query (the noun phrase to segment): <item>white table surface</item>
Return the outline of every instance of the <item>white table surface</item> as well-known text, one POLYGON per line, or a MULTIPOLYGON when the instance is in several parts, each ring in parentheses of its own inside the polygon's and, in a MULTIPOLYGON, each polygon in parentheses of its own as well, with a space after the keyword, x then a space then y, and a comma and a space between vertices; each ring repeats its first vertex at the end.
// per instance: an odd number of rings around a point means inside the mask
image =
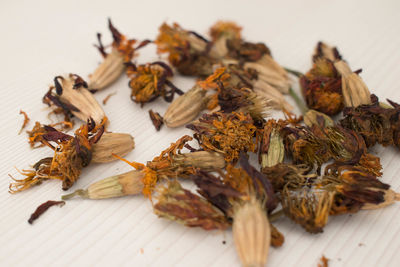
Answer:
MULTIPOLYGON (((162 22, 178 22, 185 28, 206 34, 209 26, 219 19, 232 19, 244 27, 243 34, 248 40, 266 42, 277 61, 283 65, 305 72, 311 67, 311 54, 318 40, 323 40, 337 47, 353 69, 363 68, 362 77, 371 90, 383 99, 388 97, 400 103, 400 1, 224 1, 91 1, 4 1, 0 2, 0 74, 1 124, 0 146, 1 150, 0 211, 0 266, 240 266, 235 252, 231 231, 222 232, 188 228, 167 220, 156 218, 149 202, 140 196, 99 201, 81 200, 70 201, 63 208, 53 207, 33 225, 26 223, 29 216, 38 205, 50 199, 58 199, 63 192, 58 181, 50 181, 22 193, 11 195, 7 191, 10 180, 7 174, 18 175, 13 166, 25 168, 52 152, 48 149, 30 150, 25 134, 17 135, 24 118, 18 114, 20 109, 26 111, 32 120, 28 127, 32 127, 34 121, 48 122, 46 109, 40 100, 54 76, 71 72, 87 77, 102 59, 92 44, 96 43, 96 32, 102 31, 105 43, 110 40, 106 17, 111 17, 116 27, 128 35, 139 39, 154 38, 162 22)), ((285 234, 285 243, 280 249, 271 249, 268 266, 315 266, 323 253, 330 260, 330 266, 400 266, 400 203, 384 209, 331 218, 323 234, 311 235, 287 219, 280 220, 276 225, 285 234)), ((126 158, 145 163, 182 135, 191 131, 184 129, 163 129, 157 133, 149 120, 147 110, 152 108, 163 114, 167 106, 161 99, 142 108, 130 101, 127 80, 124 76, 108 90, 95 94, 99 102, 111 92, 117 92, 103 108, 111 121, 110 131, 129 132, 135 137, 136 147, 126 158)), ((379 155, 384 168, 383 181, 389 183, 395 190, 400 191, 400 153, 394 149, 377 147, 372 150, 379 155)), ((84 170, 80 179, 72 189, 84 188, 92 182, 131 169, 123 161, 103 165, 93 164, 84 170)), ((143 49, 137 61, 143 63, 157 59, 154 48, 143 49)), ((175 78, 175 83, 186 91, 191 87, 193 79, 175 78)))

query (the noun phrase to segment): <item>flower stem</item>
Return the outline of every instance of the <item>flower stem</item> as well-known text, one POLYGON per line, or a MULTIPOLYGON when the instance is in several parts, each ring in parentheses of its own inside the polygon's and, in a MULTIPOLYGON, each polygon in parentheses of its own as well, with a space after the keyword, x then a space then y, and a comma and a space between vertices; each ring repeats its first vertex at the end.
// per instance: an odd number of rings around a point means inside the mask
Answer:
POLYGON ((307 106, 304 103, 300 97, 294 92, 293 88, 289 88, 289 93, 292 98, 293 98, 300 110, 303 115, 305 115, 305 114, 308 110, 307 106))
POLYGON ((88 198, 88 194, 87 190, 79 189, 74 192, 66 195, 61 196, 62 200, 67 200, 72 198, 76 196, 79 196, 83 198, 88 198))
POLYGON ((293 70, 288 68, 284 68, 287 72, 299 78, 303 76, 304 76, 304 74, 298 71, 293 70))

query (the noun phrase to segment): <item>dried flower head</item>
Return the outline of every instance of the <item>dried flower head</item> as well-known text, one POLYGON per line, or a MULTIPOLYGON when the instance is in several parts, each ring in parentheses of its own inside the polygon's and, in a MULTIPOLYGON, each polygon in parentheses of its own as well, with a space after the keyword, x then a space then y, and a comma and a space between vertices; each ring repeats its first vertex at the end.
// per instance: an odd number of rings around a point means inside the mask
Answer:
POLYGON ((204 150, 223 153, 227 162, 237 161, 240 151, 248 151, 255 152, 255 146, 253 139, 256 129, 254 125, 251 116, 239 112, 226 113, 216 112, 212 114, 204 114, 197 123, 196 121, 186 127, 196 132, 194 136, 204 150))
POLYGON ((60 109, 67 115, 71 116, 73 115, 85 122, 92 118, 97 125, 101 123, 105 117, 105 114, 102 108, 91 93, 87 90, 88 86, 86 82, 79 76, 75 74, 70 74, 67 76, 58 76, 54 78, 54 86, 51 86, 49 90, 43 98, 43 102, 56 109, 60 109))
POLYGON ((259 162, 261 163, 261 167, 271 167, 275 165, 283 162, 284 156, 284 152, 285 148, 284 147, 283 138, 281 135, 282 128, 289 124, 285 121, 281 120, 277 121, 273 119, 269 119, 264 125, 264 127, 261 133, 260 139, 259 158, 259 162))
POLYGON ((381 106, 378 99, 375 95, 371 95, 371 105, 362 105, 354 108, 348 107, 343 112, 344 118, 340 122, 341 125, 346 128, 355 131, 363 137, 367 146, 370 147, 378 143, 384 146, 394 145, 400 148, 400 125, 399 121, 400 105, 392 101, 388 100, 391 106, 387 107, 381 106))
POLYGON ((242 28, 233 22, 227 21, 219 21, 213 25, 210 29, 210 35, 213 41, 210 53, 211 55, 215 55, 215 57, 222 57, 220 58, 226 57, 229 52, 227 45, 228 40, 241 40, 241 32, 240 34, 242 28))
POLYGON ((89 88, 96 91, 106 88, 114 82, 124 73, 125 69, 125 63, 129 63, 136 55, 136 51, 152 41, 145 40, 135 47, 137 41, 134 39, 129 39, 115 28, 110 19, 109 18, 108 23, 109 29, 111 33, 113 38, 113 42, 111 45, 111 51, 107 53, 104 46, 101 41, 101 34, 99 33, 97 34, 99 45, 96 46, 104 58, 104 60, 98 67, 93 74, 89 75, 89 88))
POLYGON ((33 166, 33 170, 24 170, 20 173, 27 177, 19 180, 13 178, 15 182, 10 184, 10 193, 20 192, 40 183, 45 180, 52 179, 61 180, 63 190, 68 190, 75 182, 79 178, 82 168, 87 166, 91 162, 92 156, 92 147, 100 138, 104 131, 105 120, 97 126, 92 120, 75 131, 75 136, 71 136, 58 131, 53 128, 47 128, 47 133, 43 137, 47 145, 54 150, 54 156, 45 158, 39 161, 33 166), (53 142, 57 145, 55 147, 49 142, 53 142))
POLYGON ((297 190, 291 190, 284 188, 281 194, 282 203, 282 207, 286 215, 294 221, 304 227, 308 232, 315 233, 322 232, 323 227, 326 225, 334 198, 335 193, 323 189, 319 189, 316 187, 304 187, 297 190))
POLYGON ((337 71, 332 61, 323 57, 314 57, 314 63, 312 69, 300 78, 300 83, 304 97, 309 108, 316 110, 329 115, 334 115, 340 112, 343 108, 342 81, 341 76, 337 71))
POLYGON ((158 53, 168 53, 168 59, 172 66, 176 67, 179 72, 184 75, 207 76, 212 73, 212 65, 217 61, 208 55, 208 47, 209 41, 195 32, 185 30, 176 23, 170 26, 165 23, 159 28, 160 32, 155 42, 157 45, 158 53))
POLYGON ((161 189, 157 198, 157 203, 153 206, 155 214, 161 217, 176 221, 190 227, 201 227, 206 230, 219 229, 226 229, 230 224, 227 219, 221 211, 208 202, 203 198, 190 192, 191 191, 185 189, 176 181, 170 181, 168 186, 161 189))
POLYGON ((145 103, 150 102, 161 96, 168 102, 172 101, 175 93, 182 95, 183 93, 182 91, 175 87, 169 79, 173 76, 172 69, 165 63, 157 61, 150 64, 141 65, 137 66, 133 64, 129 64, 127 70, 127 74, 130 79, 129 85, 132 90, 131 93, 131 99, 135 102, 139 103, 143 106, 145 103))

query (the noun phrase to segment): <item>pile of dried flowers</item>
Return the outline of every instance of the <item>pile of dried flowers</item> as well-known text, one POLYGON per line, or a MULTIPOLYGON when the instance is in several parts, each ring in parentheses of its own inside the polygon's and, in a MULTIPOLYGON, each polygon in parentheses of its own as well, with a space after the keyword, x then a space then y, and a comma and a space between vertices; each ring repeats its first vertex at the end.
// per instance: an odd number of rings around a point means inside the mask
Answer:
MULTIPOLYGON (((274 60, 266 44, 248 42, 241 36, 241 27, 232 22, 218 22, 210 28, 211 40, 175 24, 163 24, 155 41, 129 39, 118 31, 109 20, 109 26, 113 39, 108 53, 98 33, 98 48, 104 60, 89 78, 89 84, 76 74, 54 77, 54 83, 43 98, 43 102, 52 108, 51 114, 64 114, 64 120, 48 126, 37 122, 28 134, 31 147, 49 146, 55 155, 40 160, 29 170, 20 171, 24 179, 15 179, 10 185, 10 193, 22 191, 49 179, 61 180, 64 190, 70 189, 81 174, 81 169, 92 162, 100 163, 120 159, 132 166, 134 170, 104 179, 62 197, 63 201, 78 196, 91 199, 100 199, 141 194, 151 199, 155 214, 191 227, 201 227, 206 230, 232 228, 237 251, 243 266, 262 266, 266 264, 270 245, 276 247, 283 246, 284 238, 277 228, 276 218, 284 215, 311 233, 321 233, 330 216, 387 206, 399 199, 399 195, 378 179, 382 174, 381 160, 368 149, 375 144, 400 146, 400 105, 389 100, 389 104, 381 103, 369 90, 358 74, 362 71, 353 72, 336 49, 319 41, 312 59, 314 66, 305 74, 285 69, 274 60), (193 137, 186 134, 146 164, 129 161, 122 158, 134 148, 133 138, 129 134, 111 133, 106 131, 109 121, 92 93, 108 87, 124 73, 129 77, 130 98, 141 106, 160 97, 171 103, 163 116, 150 110, 150 118, 158 131, 164 123, 168 127, 185 127, 193 131, 193 137), (150 44, 155 44, 160 55, 167 55, 167 60, 141 64, 134 62, 139 49, 150 44), (174 70, 183 75, 198 77, 192 88, 184 93, 173 84, 174 70), (307 108, 292 89, 290 74, 297 75, 307 108), (303 112, 302 116, 296 117, 285 95, 293 95, 303 112), (186 189, 179 183, 179 177, 191 181, 197 186, 197 193, 186 189), (73 116, 84 122, 71 136, 62 131, 74 127, 73 116), (276 120, 268 116, 272 109, 283 111, 285 119, 276 120), (259 167, 249 164, 250 153, 259 154, 259 167), (335 122, 330 116, 343 112, 343 118, 335 122), (193 148, 188 142, 197 140, 197 148, 193 148)), ((29 223, 51 206, 64 203, 51 200, 38 208, 29 223)), ((30 122, 27 114, 21 111, 25 119, 22 129, 30 122)))

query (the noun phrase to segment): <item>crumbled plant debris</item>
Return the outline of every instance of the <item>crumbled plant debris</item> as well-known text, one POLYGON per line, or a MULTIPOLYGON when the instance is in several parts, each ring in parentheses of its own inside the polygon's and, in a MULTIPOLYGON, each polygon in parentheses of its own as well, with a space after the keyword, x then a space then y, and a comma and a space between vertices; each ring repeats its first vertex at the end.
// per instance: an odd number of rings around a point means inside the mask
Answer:
POLYGON ((104 106, 105 105, 106 105, 108 101, 112 96, 116 94, 116 92, 115 92, 108 94, 103 100, 102 102, 104 106))
POLYGON ((50 200, 46 202, 37 207, 37 208, 33 214, 30 217, 28 221, 29 224, 34 224, 32 223, 36 220, 51 207, 56 205, 60 205, 60 207, 64 206, 65 205, 65 201, 56 201, 50 200))
POLYGON ((157 112, 152 111, 154 110, 149 110, 149 115, 153 124, 157 131, 159 131, 161 128, 164 122, 162 116, 157 112))
POLYGON ((21 134, 23 130, 24 130, 28 123, 29 123, 30 119, 27 114, 27 113, 22 110, 20 110, 19 114, 23 115, 24 116, 24 120, 20 130, 18 134, 21 134))

